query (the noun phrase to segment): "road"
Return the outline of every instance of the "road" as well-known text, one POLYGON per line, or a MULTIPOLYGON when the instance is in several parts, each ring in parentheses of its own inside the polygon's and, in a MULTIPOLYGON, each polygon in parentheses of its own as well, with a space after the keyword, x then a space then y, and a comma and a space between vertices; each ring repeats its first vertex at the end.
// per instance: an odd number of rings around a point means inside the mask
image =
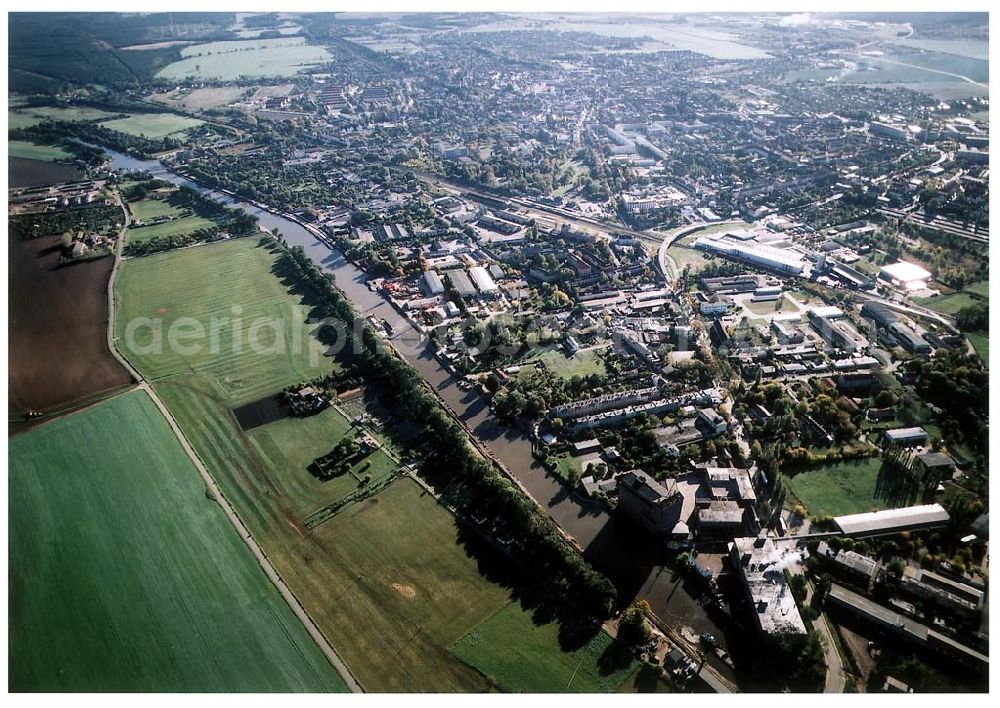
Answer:
MULTIPOLYGON (((824 693, 843 693, 846 686, 846 677, 842 660, 825 614, 821 612, 819 616, 812 624, 819 634, 824 650, 825 661, 827 668, 824 689, 824 693)), ((806 583, 806 596, 802 606, 809 606, 811 602, 814 588, 811 582, 806 583)), ((801 574, 803 569, 801 564, 790 571, 795 574, 801 574)))
POLYGON ((670 282, 678 277, 678 270, 676 262, 667 252, 669 247, 684 237, 711 226, 720 226, 730 224, 736 225, 744 223, 740 221, 724 221, 720 222, 700 222, 668 233, 659 245, 658 254, 658 265, 665 279, 670 282))
POLYGON ((820 636, 824 647, 827 669, 824 693, 843 693, 846 686, 846 678, 842 660, 837 648, 825 614, 821 614, 813 624, 820 636))
POLYGON ((115 308, 114 283, 122 259, 121 255, 128 226, 130 222, 128 211, 116 193, 116 199, 123 212, 125 220, 118 239, 114 255, 114 263, 108 282, 108 326, 107 331, 109 350, 138 383, 134 390, 142 390, 149 396, 166 420, 177 439, 201 476, 211 496, 219 505, 238 534, 244 541, 257 560, 267 577, 274 585, 350 690, 356 693, 364 691, 349 669, 313 622, 292 592, 281 578, 265 554, 228 501, 215 481, 189 443, 170 412, 150 385, 119 350, 115 333, 115 308))

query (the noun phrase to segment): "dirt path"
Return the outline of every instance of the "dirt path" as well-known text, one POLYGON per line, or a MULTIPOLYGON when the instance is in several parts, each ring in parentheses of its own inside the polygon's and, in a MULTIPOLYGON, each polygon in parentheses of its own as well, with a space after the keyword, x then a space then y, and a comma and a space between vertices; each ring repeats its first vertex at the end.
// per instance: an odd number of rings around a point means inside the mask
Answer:
POLYGON ((116 247, 114 265, 108 281, 108 344, 112 353, 139 383, 136 388, 145 392, 161 412, 184 450, 201 476, 212 498, 217 502, 236 531, 248 546, 268 578, 274 585, 345 683, 351 692, 359 693, 364 691, 349 669, 323 635, 277 572, 265 554, 228 501, 215 481, 189 443, 170 412, 150 385, 117 348, 115 333, 115 312, 114 283, 121 261, 121 254, 129 222, 128 212, 119 195, 115 195, 125 215, 125 222, 116 247))

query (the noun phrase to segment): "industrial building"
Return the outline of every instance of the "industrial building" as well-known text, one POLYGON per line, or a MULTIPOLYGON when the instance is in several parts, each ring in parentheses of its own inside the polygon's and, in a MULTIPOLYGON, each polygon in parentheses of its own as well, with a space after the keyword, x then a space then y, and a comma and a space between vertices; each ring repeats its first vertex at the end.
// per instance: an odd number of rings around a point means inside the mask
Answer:
POLYGON ((492 294, 498 290, 498 286, 483 266, 475 266, 469 269, 469 275, 481 293, 486 294, 492 294))
POLYGON ((863 537, 868 536, 887 535, 901 532, 934 528, 946 525, 950 518, 946 510, 939 504, 935 503, 835 517, 833 521, 839 530, 846 535, 863 537))
POLYGON ((911 446, 926 443, 928 436, 927 431, 921 427, 909 427, 886 430, 883 438, 886 445, 911 446))
POLYGON ((776 544, 772 539, 765 537, 745 537, 735 539, 729 544, 730 561, 737 570, 744 585, 749 602, 753 610, 756 627, 765 635, 805 635, 806 630, 794 598, 783 573, 787 553, 794 552, 794 547, 776 544))
POLYGON ((459 269, 448 271, 447 277, 452 286, 461 297, 473 297, 476 293, 476 289, 469 277, 463 270, 459 269))
POLYGON ((636 469, 624 473, 618 476, 618 511, 637 523, 652 534, 666 538, 675 534, 687 536, 688 530, 681 518, 683 499, 672 480, 667 480, 666 487, 641 470, 636 469))
POLYGON ((440 276, 436 271, 426 271, 422 277, 421 287, 427 295, 433 296, 443 294, 444 290, 444 286, 440 276))
POLYGON ((895 638, 912 643, 921 648, 936 651, 948 657, 975 667, 988 667, 989 660, 987 656, 901 614, 882 606, 867 598, 837 584, 833 584, 826 597, 827 607, 838 609, 867 622, 886 632, 895 638))
POLYGON ((743 241, 725 236, 720 238, 710 237, 701 237, 695 241, 695 248, 723 255, 786 274, 799 276, 804 275, 808 264, 801 253, 790 249, 768 246, 752 241, 743 241))
POLYGON ((901 261, 893 264, 881 267, 879 273, 879 279, 907 290, 917 290, 925 288, 927 280, 931 278, 932 274, 920 266, 912 263, 901 261))

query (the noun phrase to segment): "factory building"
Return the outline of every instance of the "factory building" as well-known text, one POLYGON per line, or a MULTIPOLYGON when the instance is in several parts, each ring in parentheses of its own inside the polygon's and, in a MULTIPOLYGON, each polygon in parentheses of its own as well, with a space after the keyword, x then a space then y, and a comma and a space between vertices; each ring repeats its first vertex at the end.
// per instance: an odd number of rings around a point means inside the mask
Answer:
POLYGON ((805 273, 808 264, 800 252, 789 249, 768 246, 752 241, 743 241, 727 237, 718 238, 708 237, 701 237, 695 241, 695 248, 723 255, 785 274, 801 276, 805 273))
POLYGON ((641 526, 650 533, 662 538, 668 538, 676 533, 687 537, 688 530, 681 518, 683 498, 672 479, 668 480, 665 486, 655 480, 643 471, 636 469, 624 473, 618 477, 618 512, 624 515, 641 526))
POLYGON ((893 264, 881 267, 878 276, 880 280, 909 291, 925 289, 927 281, 932 277, 931 273, 918 265, 901 261, 893 264))
POLYGON ((946 510, 938 503, 834 517, 834 522, 838 529, 846 535, 859 537, 889 535, 902 532, 935 528, 946 525, 950 518, 946 510))
POLYGON ((447 277, 452 286, 459 295, 464 298, 476 295, 476 290, 472 282, 463 270, 459 269, 448 271, 447 277))
POLYGON ((793 596, 784 575, 784 568, 787 563, 786 556, 795 549, 780 547, 772 539, 764 537, 750 538, 736 538, 729 544, 730 562, 738 571, 754 614, 755 625, 764 635, 805 635, 806 629, 793 596))
POLYGON ((484 267, 480 266, 475 266, 469 269, 469 275, 481 293, 486 294, 490 294, 495 293, 498 289, 497 285, 484 267))
POLYGON ((444 290, 444 286, 440 276, 436 271, 427 271, 422 275, 421 288, 427 295, 431 296, 443 294, 444 290))
POLYGON ((891 445, 910 446, 923 444, 927 441, 928 435, 926 430, 921 427, 911 427, 907 428, 890 429, 885 431, 883 440, 886 445, 891 445))

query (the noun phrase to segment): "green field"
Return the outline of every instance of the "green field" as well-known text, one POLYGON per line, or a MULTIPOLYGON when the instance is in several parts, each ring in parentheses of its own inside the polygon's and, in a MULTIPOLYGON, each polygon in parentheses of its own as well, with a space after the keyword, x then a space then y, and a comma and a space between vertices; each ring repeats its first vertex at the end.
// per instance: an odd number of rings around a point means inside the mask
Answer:
POLYGON ((605 374, 606 370, 600 350, 592 350, 580 351, 571 357, 567 356, 561 348, 546 351, 539 355, 528 359, 526 363, 532 363, 536 361, 542 361, 548 370, 557 376, 564 379, 570 379, 574 376, 586 376, 594 374, 605 374))
POLYGON ((307 45, 302 37, 257 40, 212 42, 185 47, 181 52, 183 59, 168 65, 158 72, 156 78, 178 80, 187 77, 232 81, 242 77, 279 77, 292 76, 307 67, 314 66, 330 59, 330 54, 322 47, 307 45))
POLYGON ((247 433, 261 458, 268 466, 271 478, 291 504, 298 518, 304 518, 317 509, 347 496, 358 488, 364 462, 371 463, 362 474, 370 474, 374 484, 395 472, 397 465, 384 451, 378 450, 352 465, 351 473, 326 481, 321 481, 308 471, 309 465, 317 458, 330 452, 342 438, 355 434, 349 420, 334 407, 307 418, 287 418, 252 430, 247 433))
POLYGON ((25 141, 16 141, 8 141, 8 157, 17 157, 47 161, 58 161, 73 158, 72 154, 60 147, 49 145, 42 145, 25 141))
POLYGON ((966 292, 959 292, 946 295, 919 299, 918 303, 930 309, 940 313, 953 315, 963 308, 973 305, 982 300, 966 292))
POLYGON ((811 467, 806 471, 786 475, 786 482, 793 495, 804 504, 811 514, 817 516, 829 515, 834 516, 871 511, 875 509, 882 509, 888 506, 877 490, 877 482, 882 459, 874 457, 860 460, 843 461, 811 467))
POLYGON ((979 281, 965 287, 964 291, 985 298, 989 298, 989 285, 988 281, 979 281))
POLYGON ((128 207, 134 219, 146 221, 163 216, 179 216, 182 211, 169 203, 168 199, 146 198, 138 201, 132 201, 128 203, 128 207))
POLYGON ((536 624, 532 615, 517 602, 512 602, 468 633, 452 646, 453 653, 495 680, 502 690, 510 692, 576 692, 580 693, 615 692, 637 666, 632 657, 605 632, 600 630, 588 643, 573 651, 565 651, 560 647, 559 625, 555 623, 536 624))
POLYGON ((130 228, 127 238, 128 242, 135 243, 143 243, 158 237, 166 238, 171 236, 188 235, 200 229, 211 228, 217 225, 213 220, 193 215, 137 228, 130 228))
MULTIPOLYGON (((398 691, 474 691, 489 687, 483 676, 454 658, 445 648, 509 599, 507 590, 486 580, 461 545, 453 517, 410 480, 400 480, 366 500, 347 506, 330 519, 307 532, 304 516, 344 493, 337 482, 318 483, 304 468, 313 457, 330 451, 346 430, 346 421, 333 410, 305 419, 288 419, 243 432, 230 408, 269 395, 290 384, 313 378, 334 368, 328 360, 310 367, 308 351, 259 352, 230 346, 233 327, 224 328, 218 352, 204 351, 188 357, 170 351, 141 353, 133 345, 128 356, 143 373, 156 379, 154 385, 199 455, 297 597, 367 690, 398 691)), ((133 317, 162 317, 161 331, 179 317, 233 317, 232 306, 240 305, 245 328, 259 315, 283 322, 289 327, 306 317, 302 296, 289 293, 276 271, 279 257, 249 238, 127 260, 118 278, 119 334, 133 317)), ((373 453, 371 474, 382 475, 389 469, 389 458, 373 453)), ((150 344, 149 334, 136 345, 150 344)))
POLYGON ((168 221, 130 228, 127 238, 130 243, 143 243, 158 237, 164 238, 190 234, 200 229, 212 228, 218 225, 213 219, 196 215, 190 207, 176 206, 171 203, 169 195, 165 198, 159 199, 148 197, 142 200, 129 202, 128 206, 134 220, 150 221, 159 217, 175 217, 168 221))
POLYGON ((87 122, 113 119, 121 115, 121 111, 117 113, 86 106, 70 106, 66 107, 48 106, 26 108, 24 111, 42 119, 75 122, 87 122))
POLYGON ((488 681, 448 652, 448 646, 510 600, 508 590, 483 578, 476 560, 469 557, 458 542, 456 524, 450 514, 412 480, 402 479, 372 498, 348 507, 313 531, 296 552, 302 556, 290 564, 287 577, 302 591, 300 596, 320 627, 336 633, 335 647, 368 691, 476 691, 488 688, 488 681))
POLYGON ((133 364, 152 380, 172 375, 201 373, 213 378, 212 394, 218 390, 226 404, 236 406, 276 392, 288 385, 328 373, 332 366, 321 356, 311 356, 313 339, 301 324, 309 313, 301 296, 291 294, 273 272, 278 258, 253 237, 223 242, 194 249, 184 249, 126 261, 116 282, 119 302, 119 341, 126 338, 128 323, 141 317, 153 318, 153 324, 136 328, 134 342, 122 342, 133 364), (168 330, 179 317, 194 318, 203 326, 206 336, 196 352, 188 354, 168 346, 168 330), (218 334, 214 339, 208 336, 214 325, 218 334), (163 345, 155 352, 157 336, 163 345), (259 346, 250 346, 252 336, 259 346))
POLYGON ((145 393, 136 392, 117 397, 9 440, 10 688, 15 691, 130 692, 213 691, 345 691, 345 686, 270 582, 217 505, 206 497, 204 484, 159 411, 145 393))
MULTIPOLYGON (((699 251, 689 246, 677 245, 668 246, 666 253, 673 258, 677 265, 678 270, 682 272, 685 266, 690 266, 692 272, 696 272, 708 264, 708 260, 702 251, 699 251)), ((654 251, 658 250, 657 246, 654 251)))
POLYGON ((150 114, 138 114, 127 117, 100 123, 103 127, 130 135, 156 139, 177 134, 203 124, 200 120, 168 113, 152 113, 150 114))
POLYGON ((970 333, 965 334, 979 356, 988 369, 989 361, 989 333, 979 332, 970 333))
POLYGON ((42 118, 20 111, 8 109, 8 130, 14 130, 27 128, 42 122, 42 118))

